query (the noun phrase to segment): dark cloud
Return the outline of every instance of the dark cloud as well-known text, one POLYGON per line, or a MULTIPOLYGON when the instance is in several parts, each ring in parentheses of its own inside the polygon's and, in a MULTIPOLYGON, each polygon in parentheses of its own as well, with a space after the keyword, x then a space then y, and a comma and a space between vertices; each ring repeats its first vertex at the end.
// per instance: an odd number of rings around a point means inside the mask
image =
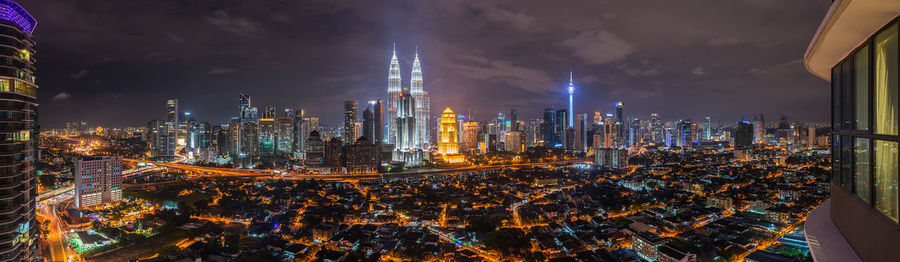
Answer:
POLYGON ((825 83, 806 72, 798 62, 831 2, 760 0, 722 1, 687 0, 597 1, 580 0, 552 1, 529 0, 343 1, 274 1, 20 0, 20 4, 39 20, 34 34, 38 45, 38 77, 41 120, 44 127, 62 127, 66 121, 82 120, 107 126, 142 125, 152 118, 162 118, 166 98, 180 98, 182 108, 201 120, 220 123, 237 114, 237 94, 252 95, 254 105, 302 108, 331 125, 340 123, 343 100, 371 100, 385 96, 388 61, 392 44, 397 42, 404 82, 408 86, 411 61, 417 45, 423 65, 426 90, 431 94, 433 111, 448 106, 459 112, 475 112, 483 119, 517 107, 521 118, 537 118, 545 106, 563 106, 569 69, 575 71, 577 86, 576 111, 610 111, 615 101, 624 101, 627 115, 644 117, 655 111, 670 119, 711 117, 729 122, 758 113, 774 116, 784 114, 799 121, 824 122, 828 117, 828 92, 825 83))

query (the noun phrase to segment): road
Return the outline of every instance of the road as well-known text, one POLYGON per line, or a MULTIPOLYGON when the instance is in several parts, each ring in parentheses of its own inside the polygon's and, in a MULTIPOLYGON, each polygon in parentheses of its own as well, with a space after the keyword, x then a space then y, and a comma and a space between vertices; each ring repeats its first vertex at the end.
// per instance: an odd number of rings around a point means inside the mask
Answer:
MULTIPOLYGON (((212 177, 236 177, 266 179, 301 180, 317 179, 320 180, 351 180, 381 178, 411 176, 428 175, 446 173, 460 172, 481 171, 501 168, 533 166, 560 164, 565 164, 573 162, 577 162, 577 160, 534 163, 526 163, 502 165, 474 166, 458 168, 442 169, 418 170, 414 171, 391 173, 369 173, 347 174, 327 174, 329 175, 293 172, 285 174, 278 174, 273 170, 247 169, 241 169, 210 167, 205 167, 176 163, 151 163, 157 166, 183 170, 197 173, 199 176, 212 177)), ((124 161, 135 162, 147 162, 142 160, 128 159, 124 161)))
POLYGON ((66 227, 63 221, 59 217, 56 211, 57 204, 46 201, 41 205, 40 212, 43 217, 47 218, 50 224, 49 227, 49 234, 44 237, 49 242, 50 250, 50 261, 68 261, 67 258, 71 255, 77 257, 76 252, 72 250, 66 243, 66 227))

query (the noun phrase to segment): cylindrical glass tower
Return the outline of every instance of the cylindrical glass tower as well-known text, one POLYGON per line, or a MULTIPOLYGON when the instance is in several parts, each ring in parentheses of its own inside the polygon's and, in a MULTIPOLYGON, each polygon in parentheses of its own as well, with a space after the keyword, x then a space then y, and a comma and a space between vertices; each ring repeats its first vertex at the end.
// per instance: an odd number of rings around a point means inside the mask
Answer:
POLYGON ((38 131, 36 89, 34 73, 35 69, 35 43, 31 35, 36 23, 35 19, 16 3, 8 0, 0 0, 0 261, 22 261, 31 260, 34 255, 37 238, 38 226, 35 217, 36 182, 34 164, 36 157, 38 131))

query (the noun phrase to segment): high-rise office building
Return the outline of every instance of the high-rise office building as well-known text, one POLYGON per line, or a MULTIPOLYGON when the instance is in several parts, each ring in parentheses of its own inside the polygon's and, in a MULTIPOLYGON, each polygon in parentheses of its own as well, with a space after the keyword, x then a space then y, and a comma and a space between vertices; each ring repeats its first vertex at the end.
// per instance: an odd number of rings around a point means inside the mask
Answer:
POLYGON ((657 144, 661 144, 665 143, 664 128, 663 124, 660 117, 658 113, 651 113, 649 123, 650 129, 650 140, 657 144))
MULTIPOLYGON (((374 113, 370 103, 368 107, 363 111, 362 116, 362 131, 361 136, 366 138, 368 142, 368 140, 374 137, 376 128, 375 121, 374 113)), ((370 143, 375 141, 369 141, 370 143)))
POLYGON ((274 106, 270 105, 269 105, 267 106, 266 106, 263 118, 269 118, 273 119, 277 117, 276 109, 274 106))
POLYGON ((344 113, 343 126, 342 143, 345 145, 350 145, 354 143, 358 135, 355 131, 355 126, 358 120, 357 115, 357 109, 358 103, 354 100, 349 100, 344 102, 344 113))
POLYGON ((621 141, 620 136, 621 124, 612 114, 608 114, 601 123, 602 133, 603 135, 600 141, 601 148, 617 148, 621 146, 620 141, 621 141))
POLYGON ((711 118, 708 116, 704 118, 704 121, 702 129, 702 140, 707 141, 711 140, 712 135, 711 124, 711 118))
POLYGON ((813 125, 808 127, 807 136, 807 149, 811 149, 816 148, 816 129, 813 125))
POLYGON ((575 152, 587 152, 587 137, 588 121, 586 113, 577 113, 575 119, 575 124, 574 128, 575 136, 575 152))
POLYGON ((240 114, 239 118, 241 122, 246 122, 256 118, 253 114, 252 109, 250 96, 245 95, 240 93, 239 98, 239 104, 240 114))
POLYGON ((464 139, 463 140, 463 146, 466 151, 473 152, 477 151, 478 145, 478 133, 479 129, 478 122, 474 121, 464 122, 463 135, 464 139))
POLYGON ((766 123, 765 118, 763 114, 759 114, 754 117, 753 128, 754 126, 753 135, 753 143, 765 143, 766 129, 766 123))
POLYGON ((518 119, 518 113, 517 109, 511 109, 508 117, 511 124, 510 129, 508 130, 512 130, 514 131, 519 130, 520 126, 520 123, 518 119))
POLYGON ((168 99, 166 104, 167 112, 167 116, 166 121, 172 126, 171 129, 174 130, 177 125, 180 124, 179 117, 178 104, 178 100, 176 99, 168 99))
POLYGON ((807 238, 816 240, 810 242, 810 253, 814 261, 896 261, 900 255, 900 204, 900 135, 899 93, 900 87, 900 0, 856 0, 852 1, 833 1, 829 10, 814 36, 805 55, 804 66, 813 74, 831 83, 831 168, 830 199, 811 212, 804 223, 807 238))
POLYGON ((418 134, 415 129, 419 126, 416 123, 417 119, 415 118, 416 108, 415 99, 408 91, 404 90, 404 92, 399 94, 397 113, 397 117, 394 118, 397 127, 395 142, 396 140, 395 149, 402 151, 407 151, 419 149, 418 144, 418 134))
POLYGON ((555 111, 552 107, 550 108, 546 108, 543 113, 543 121, 542 125, 543 137, 543 146, 546 148, 552 148, 556 142, 555 139, 555 127, 556 129, 555 120, 555 111))
POLYGON ((75 206, 80 209, 84 207, 119 201, 122 199, 122 183, 123 179, 122 170, 122 160, 121 156, 91 156, 89 157, 82 157, 76 160, 74 173, 75 181, 75 206))
POLYGON ((458 141, 457 121, 456 116, 450 108, 447 108, 442 112, 440 124, 440 138, 438 142, 438 153, 444 155, 453 154, 457 154, 459 146, 458 141))
POLYGON ((275 119, 271 118, 260 118, 258 124, 258 144, 257 151, 259 155, 266 156, 271 156, 275 154, 275 141, 277 129, 275 119))
POLYGON ((303 109, 295 110, 292 116, 292 121, 294 136, 294 143, 292 149, 292 158, 297 159, 303 159, 305 153, 306 137, 308 136, 309 132, 307 124, 305 121, 305 112, 303 109))
POLYGON ((305 157, 303 162, 305 166, 310 167, 320 167, 324 165, 325 161, 325 148, 324 142, 321 137, 319 131, 313 130, 307 135, 305 144, 306 144, 305 152, 304 153, 305 157))
POLYGON ((689 120, 683 120, 678 123, 677 127, 678 129, 677 146, 682 147, 692 147, 694 139, 694 134, 697 132, 694 132, 694 124, 689 120))
POLYGON ((377 100, 368 102, 373 109, 373 126, 373 136, 369 139, 375 144, 380 145, 384 143, 384 111, 383 100, 377 100))
POLYGON ((294 143, 294 126, 292 117, 278 117, 275 119, 276 125, 276 137, 275 141, 276 145, 275 151, 276 155, 283 156, 290 156, 292 152, 294 143))
POLYGON ((554 137, 555 135, 553 147, 556 148, 565 148, 567 139, 566 134, 566 127, 568 126, 569 118, 567 109, 560 109, 556 111, 554 133, 554 137))
POLYGON ((754 125, 748 121, 743 120, 736 123, 734 138, 734 149, 747 149, 751 148, 753 143, 754 125))
POLYGON ((440 120, 440 124, 438 146, 438 153, 441 154, 444 161, 450 163, 459 163, 465 161, 465 157, 459 154, 458 128, 457 117, 455 113, 450 108, 446 108, 442 113, 440 120))
POLYGON ((506 132, 504 144, 505 151, 513 153, 523 153, 526 147, 525 144, 525 139, 523 131, 516 130, 512 130, 506 132))
POLYGON ((395 134, 396 138, 394 139, 396 142, 392 156, 393 161, 403 162, 407 166, 416 166, 420 165, 423 159, 423 153, 419 143, 421 140, 418 139, 419 132, 417 131, 416 106, 415 98, 406 90, 399 94, 398 102, 397 115, 395 119, 397 128, 395 134))

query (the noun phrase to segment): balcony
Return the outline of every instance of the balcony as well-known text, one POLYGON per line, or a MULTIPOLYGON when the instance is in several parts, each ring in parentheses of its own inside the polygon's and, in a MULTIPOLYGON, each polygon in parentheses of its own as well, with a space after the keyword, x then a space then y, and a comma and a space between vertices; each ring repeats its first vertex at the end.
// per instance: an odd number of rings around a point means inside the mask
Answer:
POLYGON ((855 252, 831 220, 831 198, 825 201, 809 215, 804 225, 807 242, 809 246, 811 255, 815 262, 840 262, 861 261, 855 252))

